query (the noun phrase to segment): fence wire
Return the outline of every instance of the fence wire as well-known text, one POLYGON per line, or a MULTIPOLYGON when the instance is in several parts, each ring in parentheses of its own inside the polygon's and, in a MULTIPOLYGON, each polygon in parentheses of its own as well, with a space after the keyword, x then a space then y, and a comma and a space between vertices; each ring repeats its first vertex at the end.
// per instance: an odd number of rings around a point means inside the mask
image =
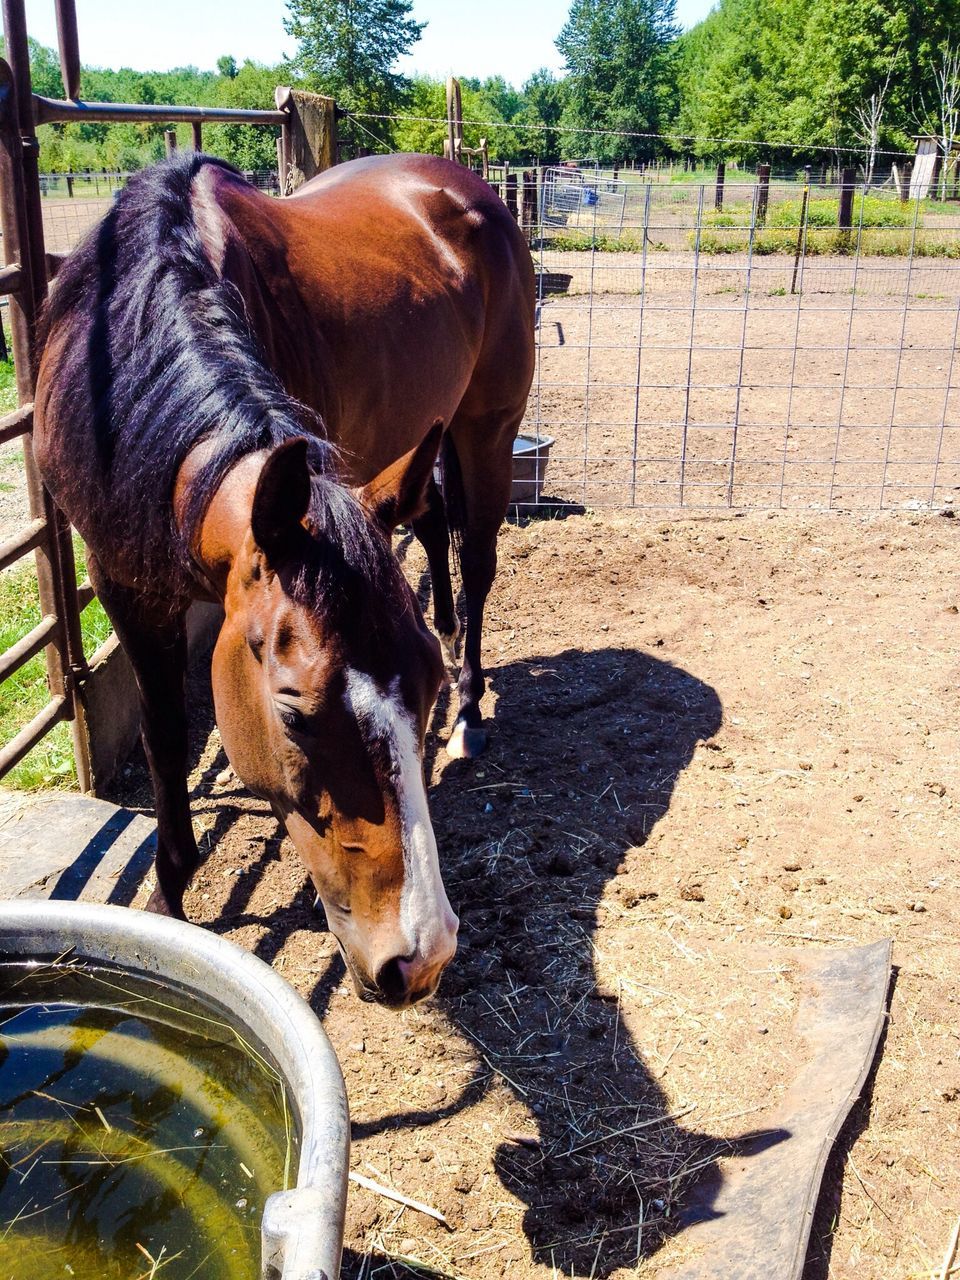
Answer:
MULTIPOLYGON (((752 175, 730 170, 720 199, 714 183, 680 181, 661 167, 646 174, 561 166, 538 170, 535 223, 527 227, 538 280, 538 362, 523 433, 514 498, 522 506, 548 498, 589 507, 882 509, 896 507, 943 508, 960 495, 960 203, 927 200, 899 201, 891 185, 854 192, 850 228, 837 227, 839 189, 821 171, 805 196, 803 182, 773 179, 765 193, 752 175)), ((68 251, 106 210, 125 175, 98 175, 48 182, 43 205, 48 249, 68 251)), ((265 191, 275 188, 275 174, 250 175, 265 191)), ((506 191, 506 171, 494 167, 491 180, 506 191)))
POLYGON ((960 208, 951 202, 899 201, 893 192, 853 193, 851 226, 838 228, 838 189, 775 182, 764 198, 755 182, 725 183, 720 209, 714 184, 657 183, 560 168, 539 173, 539 217, 531 235, 538 282, 538 365, 523 434, 549 450, 540 495, 590 507, 723 508, 799 507, 833 509, 948 506, 960 490, 960 208))

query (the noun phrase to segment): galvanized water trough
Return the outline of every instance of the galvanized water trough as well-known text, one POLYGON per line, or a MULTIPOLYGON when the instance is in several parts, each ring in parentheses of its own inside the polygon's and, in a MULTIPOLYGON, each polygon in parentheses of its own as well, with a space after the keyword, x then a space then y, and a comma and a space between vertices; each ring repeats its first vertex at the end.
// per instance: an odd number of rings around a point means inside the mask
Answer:
POLYGON ((545 436, 530 437, 521 435, 515 439, 513 446, 513 478, 510 504, 536 504, 540 501, 550 449, 554 442, 553 437, 545 436))
POLYGON ((296 992, 263 962, 231 943, 193 925, 120 907, 76 901, 0 901, 0 961, 54 960, 69 951, 70 957, 162 979, 199 1005, 221 1011, 228 1022, 258 1046, 282 1078, 292 1104, 300 1141, 300 1157, 296 1187, 269 1196, 262 1220, 262 1280, 335 1280, 339 1278, 346 1202, 350 1131, 346 1094, 338 1060, 316 1016, 296 992))

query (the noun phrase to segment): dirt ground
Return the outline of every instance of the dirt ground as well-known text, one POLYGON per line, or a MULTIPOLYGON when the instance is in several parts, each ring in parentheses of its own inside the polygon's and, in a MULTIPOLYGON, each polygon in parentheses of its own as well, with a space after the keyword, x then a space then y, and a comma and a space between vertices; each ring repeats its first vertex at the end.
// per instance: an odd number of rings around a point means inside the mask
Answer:
POLYGON ((553 269, 571 274, 571 292, 546 299, 540 311, 539 361, 524 432, 554 439, 549 462, 551 492, 592 507, 720 506, 858 509, 941 503, 960 486, 960 367, 955 357, 960 271, 951 264, 915 265, 908 285, 905 260, 811 260, 801 296, 789 295, 792 261, 781 256, 746 265, 715 258, 702 263, 695 282, 691 255, 653 256, 645 269, 619 255, 556 254, 553 269))
MULTIPOLYGON (((262 955, 312 1002, 340 1055, 351 1103, 354 1169, 438 1209, 449 1226, 351 1186, 344 1275, 350 1280, 421 1275, 520 1280, 655 1275, 683 1251, 677 1216, 696 1179, 714 1175, 732 1139, 761 1127, 806 1052, 793 1033, 798 949, 893 939, 896 970, 878 1064, 834 1151, 817 1214, 804 1280, 921 1280, 938 1268, 960 1205, 960 1082, 958 846, 957 522, 936 514, 835 515, 781 512, 712 518, 593 514, 504 526, 486 634, 492 746, 480 762, 449 762, 441 751, 452 709, 438 706, 428 765, 432 809, 450 897, 462 920, 460 949, 434 1000, 400 1014, 361 1004, 351 990, 293 852, 264 807, 227 779, 201 672, 192 685, 195 721, 194 817, 206 858, 187 900, 187 915, 262 955)), ((132 764, 113 798, 129 804, 147 803, 142 765, 132 764)), ((417 548, 399 544, 414 582, 424 573, 417 548)))
MULTIPOLYGON (((188 915, 270 960, 314 1005, 342 1060, 354 1125, 353 1168, 443 1212, 449 1227, 352 1186, 344 1273, 347 1280, 432 1274, 481 1280, 657 1275, 684 1252, 678 1214, 697 1181, 714 1177, 739 1136, 762 1128, 808 1051, 792 1029, 800 997, 796 951, 893 938, 896 970, 878 1063, 829 1163, 804 1280, 919 1280, 937 1273, 960 1203, 960 1081, 958 847, 957 523, 949 515, 960 488, 960 393, 955 355, 960 270, 938 259, 808 259, 794 297, 791 258, 693 261, 689 253, 544 255, 543 267, 570 280, 541 310, 540 365, 525 429, 555 436, 546 489, 588 513, 504 527, 486 631, 491 749, 480 762, 448 762, 442 750, 453 708, 439 704, 428 759, 431 803, 449 894, 462 920, 460 949, 434 1001, 399 1015, 358 1003, 294 854, 265 807, 227 779, 202 672, 194 678, 194 819, 206 858, 187 900, 188 915), (600 511, 613 506, 727 503, 795 508, 740 516, 600 511), (833 514, 810 509, 874 507, 948 505, 947 516, 913 512, 833 514)), ((110 201, 46 200, 48 248, 67 250, 110 201)), ((0 527, 21 528, 24 507, 13 449, 0 476, 0 527)), ((118 803, 150 807, 144 767, 135 760, 114 792, 118 803)), ((413 579, 426 590, 418 548, 400 543, 413 579)))

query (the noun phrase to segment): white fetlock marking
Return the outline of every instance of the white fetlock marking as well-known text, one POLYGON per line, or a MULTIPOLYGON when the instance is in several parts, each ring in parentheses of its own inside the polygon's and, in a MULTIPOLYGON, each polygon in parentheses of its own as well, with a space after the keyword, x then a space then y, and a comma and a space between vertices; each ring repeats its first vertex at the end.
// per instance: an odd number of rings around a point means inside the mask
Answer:
POLYGON ((445 656, 447 664, 450 668, 456 669, 458 665, 457 647, 459 638, 461 633, 461 626, 458 620, 455 629, 452 633, 448 634, 439 633, 439 637, 445 656))
POLYGON ((449 757, 455 759, 461 759, 467 756, 465 741, 466 724, 460 720, 455 726, 446 744, 446 752, 449 757))

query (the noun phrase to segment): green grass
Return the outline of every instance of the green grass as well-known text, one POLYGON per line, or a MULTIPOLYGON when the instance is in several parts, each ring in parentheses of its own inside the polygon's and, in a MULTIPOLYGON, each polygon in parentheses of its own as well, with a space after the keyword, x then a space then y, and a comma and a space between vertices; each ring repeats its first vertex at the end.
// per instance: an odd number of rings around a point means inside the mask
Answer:
MULTIPOLYGON (((12 358, 5 361, 0 361, 0 415, 12 412, 17 406, 17 396, 14 367, 12 358)), ((5 328, 5 334, 8 353, 12 352, 12 342, 9 330, 5 328)))
POLYGON ((713 210, 705 212, 703 216, 703 225, 713 227, 733 227, 738 225, 742 225, 742 219, 729 209, 722 211, 713 210))
MULTIPOLYGON (((861 232, 810 228, 805 236, 805 256, 852 255, 858 250, 864 256, 908 256, 912 250, 915 257, 960 259, 960 240, 954 235, 942 237, 933 232, 917 234, 915 240, 911 229, 866 229, 861 232)), ((749 232, 744 228, 729 231, 720 228, 701 231, 699 246, 701 253, 713 255, 746 253, 750 246, 749 232)), ((770 229, 754 232, 753 253, 758 256, 796 253, 798 230, 770 229)), ((692 249, 696 244, 696 232, 689 232, 688 244, 692 249)))
POLYGON ((107 200, 112 198, 115 188, 110 186, 103 179, 97 184, 91 180, 88 184, 85 180, 74 180, 74 188, 72 197, 68 193, 65 181, 62 178, 56 187, 50 186, 42 194, 42 200, 64 200, 68 199, 87 200, 107 200))
MULTIPOLYGON (((856 228, 911 227, 915 215, 912 206, 900 204, 897 200, 858 195, 853 198, 852 226, 856 228)), ((837 229, 840 201, 836 198, 815 198, 808 201, 806 220, 808 228, 837 229)), ((798 199, 779 202, 771 207, 767 222, 771 228, 798 228, 801 222, 802 201, 798 199)))
MULTIPOLYGON (((70 787, 76 783, 69 724, 63 723, 56 726, 3 781, 2 785, 27 790, 54 787, 70 787)), ((4 651, 40 622, 41 616, 35 569, 31 558, 0 573, 0 651, 4 651)), ((7 742, 45 705, 49 698, 44 655, 42 651, 0 685, 0 741, 7 742)), ((111 633, 110 623, 99 602, 94 599, 81 614, 84 651, 88 659, 111 633)), ((86 575, 82 542, 74 535, 78 584, 86 575)))
POLYGON ((578 251, 594 249, 603 252, 641 252, 643 247, 643 232, 626 230, 618 236, 600 233, 594 234, 578 231, 566 231, 551 235, 545 243, 545 248, 558 251, 578 251))
MULTIPOLYGON (((915 240, 912 228, 894 227, 864 228, 861 232, 811 226, 805 234, 805 256, 839 255, 848 256, 859 250, 861 254, 872 256, 908 256, 912 247, 915 257, 960 259, 960 239, 955 232, 917 232, 915 240)), ((643 251, 643 232, 626 230, 620 236, 573 231, 551 235, 544 248, 555 251, 596 251, 606 253, 638 253, 643 251)), ((717 220, 700 231, 699 249, 704 255, 745 254, 750 248, 750 230, 743 225, 733 226, 717 220)), ((754 231, 753 252, 758 256, 796 253, 798 229, 771 227, 754 231)), ((690 230, 686 236, 687 247, 693 250, 697 245, 697 232, 690 230)), ((649 242, 648 250, 663 251, 671 247, 660 242, 649 242)), ((727 215, 712 215, 721 220, 727 215)))
MULTIPOLYGON (((673 175, 663 174, 669 177, 669 181, 674 184, 712 185, 716 183, 717 171, 716 163, 715 164, 686 171, 679 167, 675 169, 673 175)), ((725 173, 725 183, 739 186, 756 184, 757 176, 755 172, 748 169, 735 169, 729 166, 725 173)))
MULTIPOLYGON (((31 555, 0 574, 0 652, 5 651, 41 621, 41 616, 35 566, 31 555)), ((76 782, 69 724, 58 724, 3 781, 3 785, 28 790, 50 787, 70 787, 76 782)), ((0 685, 0 742, 8 742, 49 701, 45 657, 42 651, 0 685)), ((110 624, 99 602, 95 600, 82 612, 81 623, 85 655, 90 657, 110 634, 110 624)), ((0 492, 10 492, 24 488, 22 449, 9 449, 0 454, 0 492)), ((12 359, 0 363, 0 414, 11 412, 18 405, 12 359)), ((83 545, 74 534, 78 584, 86 575, 83 545)), ((12 349, 8 332, 8 351, 12 349)))

